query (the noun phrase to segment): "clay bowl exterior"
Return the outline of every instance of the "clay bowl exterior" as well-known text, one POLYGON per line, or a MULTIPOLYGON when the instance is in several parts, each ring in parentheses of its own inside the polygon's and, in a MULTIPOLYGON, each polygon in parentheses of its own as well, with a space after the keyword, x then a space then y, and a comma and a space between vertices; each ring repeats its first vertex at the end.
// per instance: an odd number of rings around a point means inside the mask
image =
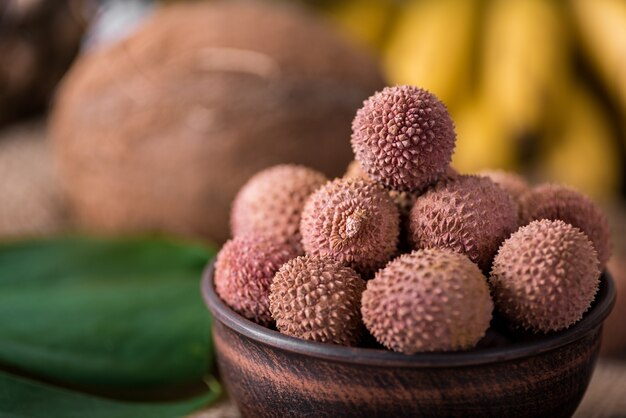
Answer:
POLYGON ((594 304, 581 321, 567 330, 530 341, 497 348, 488 348, 456 353, 424 353, 410 356, 385 350, 365 348, 351 348, 296 339, 248 321, 225 305, 213 290, 213 265, 204 272, 202 292, 206 303, 213 316, 213 334, 221 377, 242 414, 247 417, 494 417, 569 417, 574 413, 586 390, 599 353, 602 323, 612 308, 615 300, 615 289, 611 277, 605 272, 594 304))

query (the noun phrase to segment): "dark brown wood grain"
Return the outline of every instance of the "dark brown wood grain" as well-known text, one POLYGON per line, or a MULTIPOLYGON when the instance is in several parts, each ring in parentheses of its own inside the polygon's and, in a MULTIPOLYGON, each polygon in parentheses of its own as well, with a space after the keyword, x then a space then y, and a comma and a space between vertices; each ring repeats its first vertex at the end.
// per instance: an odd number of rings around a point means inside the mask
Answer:
POLYGON ((213 331, 221 377, 243 416, 264 417, 412 416, 418 417, 567 417, 573 414, 587 388, 599 351, 602 322, 610 310, 615 297, 611 279, 605 274, 595 305, 580 322, 566 331, 528 342, 518 342, 506 347, 479 349, 465 352, 424 354, 409 356, 378 349, 352 348, 310 342, 288 337, 245 320, 223 304, 212 289, 212 269, 208 268, 203 283, 203 293, 214 318, 213 331))

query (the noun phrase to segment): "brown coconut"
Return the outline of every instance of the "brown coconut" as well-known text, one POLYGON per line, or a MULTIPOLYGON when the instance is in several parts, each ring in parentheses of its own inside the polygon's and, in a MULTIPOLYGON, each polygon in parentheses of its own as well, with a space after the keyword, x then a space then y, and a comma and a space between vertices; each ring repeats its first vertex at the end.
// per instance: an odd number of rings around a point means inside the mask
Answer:
POLYGON ((65 183, 73 206, 83 224, 91 229, 110 231, 163 231, 222 240, 228 237, 228 211, 236 192, 252 174, 266 167, 281 163, 298 163, 317 169, 330 176, 339 175, 352 156, 349 142, 350 122, 362 101, 383 84, 379 70, 372 59, 339 37, 324 23, 294 8, 263 3, 200 2, 165 6, 159 10, 133 35, 120 43, 85 55, 74 66, 60 90, 52 120, 52 129, 65 183))

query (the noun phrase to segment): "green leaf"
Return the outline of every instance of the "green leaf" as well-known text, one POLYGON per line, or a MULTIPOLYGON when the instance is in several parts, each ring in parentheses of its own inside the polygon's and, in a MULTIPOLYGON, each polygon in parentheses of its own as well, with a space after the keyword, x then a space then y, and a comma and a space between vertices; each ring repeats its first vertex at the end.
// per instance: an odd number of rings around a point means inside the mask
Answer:
POLYGON ((209 391, 202 395, 191 399, 181 401, 162 403, 136 403, 116 401, 83 394, 46 385, 0 372, 0 418, 8 417, 15 418, 132 418, 142 417, 159 418, 181 417, 211 403, 220 396, 221 389, 217 382, 210 382, 209 391))
POLYGON ((153 388, 184 384, 200 379, 211 370, 213 356, 210 329, 210 316, 200 297, 199 281, 204 267, 215 251, 203 246, 156 238, 128 239, 103 239, 70 237, 66 238, 22 242, 0 245, 0 363, 60 382, 102 388, 153 388))

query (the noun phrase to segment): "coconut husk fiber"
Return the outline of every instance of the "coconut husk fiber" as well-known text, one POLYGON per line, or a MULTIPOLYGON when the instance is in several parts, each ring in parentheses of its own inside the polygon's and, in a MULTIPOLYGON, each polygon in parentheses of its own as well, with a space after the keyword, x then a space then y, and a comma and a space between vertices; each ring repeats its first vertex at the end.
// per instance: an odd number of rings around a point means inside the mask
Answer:
POLYGON ((13 239, 29 236, 37 236, 55 233, 65 230, 68 226, 68 221, 64 196, 61 190, 48 142, 46 138, 44 124, 40 122, 31 122, 7 128, 0 133, 0 240, 13 239))
POLYGON ((231 203, 237 191, 250 176, 268 166, 287 162, 305 164, 332 176, 340 175, 352 157, 349 141, 351 119, 363 100, 384 84, 377 66, 369 56, 338 36, 324 23, 296 8, 268 3, 232 2, 200 2, 168 5, 158 11, 130 37, 113 46, 91 52, 79 59, 62 84, 52 118, 52 132, 65 186, 81 224, 89 229, 108 232, 159 231, 223 241, 229 236, 228 216, 231 203))

